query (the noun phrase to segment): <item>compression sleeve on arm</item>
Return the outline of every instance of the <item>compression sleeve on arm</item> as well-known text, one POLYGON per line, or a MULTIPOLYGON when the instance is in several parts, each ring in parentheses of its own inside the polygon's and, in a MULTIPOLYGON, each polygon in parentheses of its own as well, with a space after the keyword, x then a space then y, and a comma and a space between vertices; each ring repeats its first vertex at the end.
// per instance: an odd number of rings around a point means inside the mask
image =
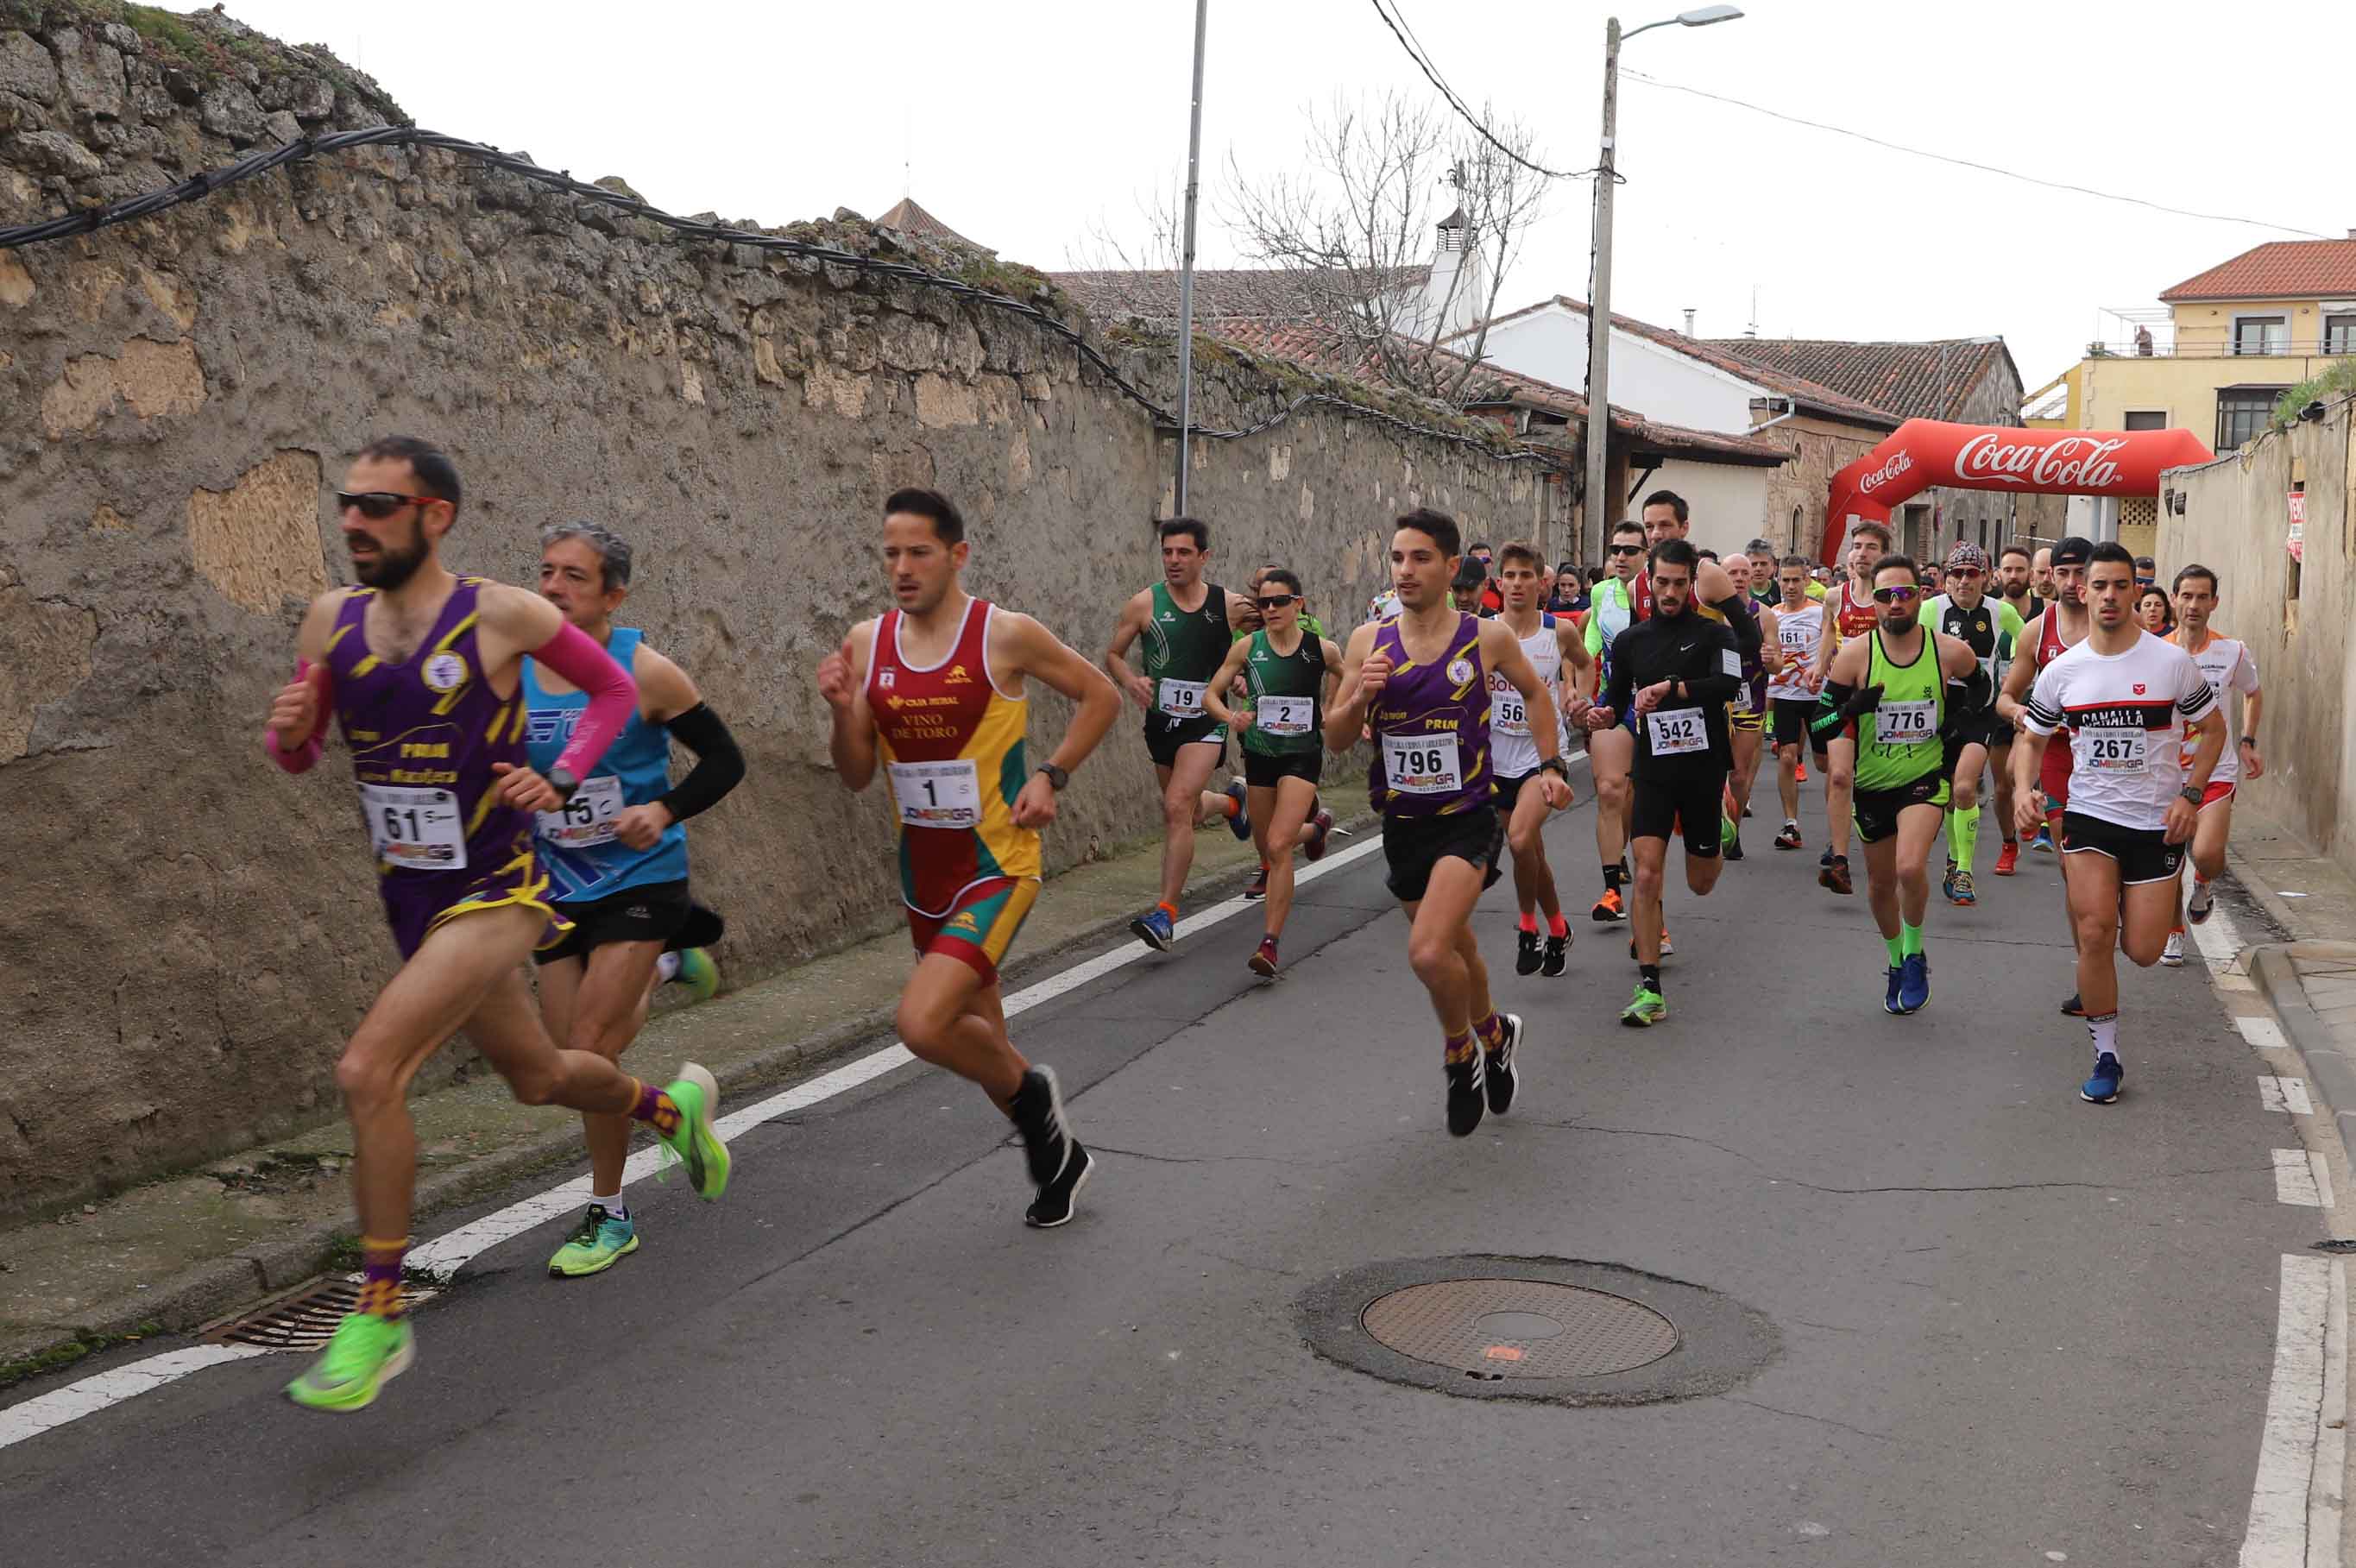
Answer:
POLYGON ((656 800, 669 810, 675 821, 683 821, 718 804, 744 777, 746 770, 742 753, 724 722, 705 704, 700 703, 670 720, 666 726, 669 733, 696 754, 698 763, 680 782, 656 800))
POLYGON ((554 763, 578 779, 587 776, 627 724, 637 709, 637 692, 632 676, 582 630, 567 623, 550 642, 531 652, 532 656, 584 694, 588 699, 571 739, 554 763))
POLYGON ((1746 656, 1757 655, 1762 643, 1762 633, 1759 620, 1743 607, 1740 592, 1711 606, 1722 614, 1732 636, 1738 652, 1746 656))
POLYGON ((295 677, 310 681, 317 696, 319 716, 312 736, 303 745, 291 752, 280 749, 274 731, 266 726, 262 736, 265 752, 281 769, 291 774, 301 774, 316 763, 323 752, 323 736, 332 709, 333 693, 332 675, 327 665, 314 666, 298 656, 295 677))
POLYGON ((1847 684, 1827 680, 1822 689, 1817 711, 1809 723, 1814 732, 1824 733, 1835 731, 1847 720, 1846 709, 1856 689, 1847 684))

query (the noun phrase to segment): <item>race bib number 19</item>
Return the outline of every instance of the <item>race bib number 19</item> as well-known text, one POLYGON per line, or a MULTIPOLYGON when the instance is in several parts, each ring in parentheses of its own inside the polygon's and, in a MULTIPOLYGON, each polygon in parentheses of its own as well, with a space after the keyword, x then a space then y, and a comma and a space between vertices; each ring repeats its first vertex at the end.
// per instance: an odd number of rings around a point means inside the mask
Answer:
POLYGON ((1173 720, 1185 720, 1203 717, 1205 712, 1203 703, 1207 683, 1162 678, 1159 686, 1159 711, 1173 720))

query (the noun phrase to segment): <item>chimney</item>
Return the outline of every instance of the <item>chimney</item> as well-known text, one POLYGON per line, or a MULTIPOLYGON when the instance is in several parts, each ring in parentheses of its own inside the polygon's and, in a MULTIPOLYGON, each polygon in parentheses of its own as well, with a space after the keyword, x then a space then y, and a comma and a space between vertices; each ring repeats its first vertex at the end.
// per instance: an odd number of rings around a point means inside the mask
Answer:
POLYGON ((1399 326, 1412 336, 1424 337, 1453 336, 1477 325, 1486 302, 1485 272, 1483 253, 1474 247, 1468 219, 1460 206, 1440 222, 1430 272, 1421 297, 1408 301, 1399 326))
POLYGON ((1682 313, 1684 319, 1684 333, 1689 337, 1695 336, 1696 326, 1697 310, 1693 308, 1685 308, 1682 313))

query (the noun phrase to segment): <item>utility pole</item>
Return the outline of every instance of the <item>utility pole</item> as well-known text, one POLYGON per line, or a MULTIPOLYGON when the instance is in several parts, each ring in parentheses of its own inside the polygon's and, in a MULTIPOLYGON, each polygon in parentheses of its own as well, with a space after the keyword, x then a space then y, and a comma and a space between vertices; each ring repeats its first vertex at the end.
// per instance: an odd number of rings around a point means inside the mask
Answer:
POLYGON ((1581 527, 1581 558, 1599 562, 1620 506, 1618 498, 1609 497, 1609 357, 1611 336, 1611 291, 1618 60, 1622 34, 1618 17, 1608 20, 1601 144, 1595 180, 1593 281, 1589 306, 1590 359, 1587 391, 1586 471, 1583 507, 1584 523, 1592 525, 1596 544, 1592 557, 1586 551, 1587 527, 1581 527))
POLYGON ((1186 185, 1184 194, 1179 336, 1179 391, 1177 459, 1174 516, 1187 516, 1193 415, 1192 370, 1192 344, 1194 319, 1194 280, 1196 254, 1196 228, 1207 0, 1196 0, 1186 185))

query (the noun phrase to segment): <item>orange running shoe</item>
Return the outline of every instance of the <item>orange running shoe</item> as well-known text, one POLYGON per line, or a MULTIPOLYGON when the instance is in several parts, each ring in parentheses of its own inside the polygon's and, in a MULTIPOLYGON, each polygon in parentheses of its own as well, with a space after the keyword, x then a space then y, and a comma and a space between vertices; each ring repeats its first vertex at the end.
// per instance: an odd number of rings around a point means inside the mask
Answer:
POLYGON ((2019 846, 2016 841, 2005 841, 1993 869, 1995 876, 2010 877, 2017 873, 2019 846))
POLYGON ((1616 889, 1608 889, 1596 901, 1590 912, 1591 919, 1599 923, 1623 921, 1628 917, 1620 891, 1616 889))
POLYGON ((1804 761, 1795 764, 1795 782, 1805 782, 1808 776, 1804 761))

